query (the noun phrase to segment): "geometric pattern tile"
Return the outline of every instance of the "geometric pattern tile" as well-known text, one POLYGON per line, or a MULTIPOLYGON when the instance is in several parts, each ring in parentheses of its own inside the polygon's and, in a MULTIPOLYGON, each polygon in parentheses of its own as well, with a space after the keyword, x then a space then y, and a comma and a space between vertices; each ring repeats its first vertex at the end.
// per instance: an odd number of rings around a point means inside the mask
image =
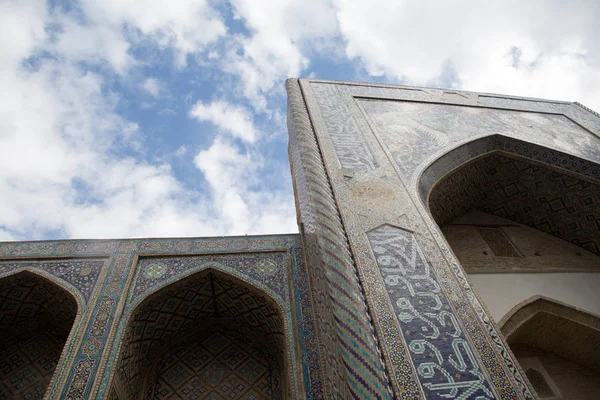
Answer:
MULTIPOLYGON (((402 175, 407 178, 444 148, 448 148, 453 144, 479 137, 494 135, 501 135, 505 137, 514 137, 529 142, 541 144, 547 143, 554 147, 558 144, 572 153, 585 159, 600 159, 600 145, 597 139, 582 127, 559 112, 554 114, 523 111, 404 101, 394 101, 367 99, 361 99, 360 102, 371 119, 387 148, 391 153, 402 175)), ((335 133, 343 130, 334 128, 335 133)), ((340 119, 339 115, 334 116, 340 119)))
POLYGON ((66 339, 71 329, 77 310, 77 304, 72 296, 63 289, 43 278, 29 272, 22 272, 0 279, 0 337, 3 345, 15 338, 19 340, 24 332, 35 331, 36 327, 44 327, 50 324, 53 331, 66 339))
POLYGON ((3 273, 27 267, 41 270, 59 279, 67 282, 79 290, 86 302, 88 302, 98 280, 105 260, 91 259, 87 260, 57 260, 31 261, 6 261, 0 262, 0 273, 3 273))
POLYGON ((169 352, 167 356, 162 360, 162 365, 156 374, 154 387, 151 391, 151 398, 159 400, 164 399, 182 400, 193 399, 272 399, 271 378, 270 366, 268 360, 261 353, 224 332, 212 331, 200 338, 194 337, 174 351, 169 352))
MULTIPOLYGON (((319 345, 323 354, 324 395, 329 398, 354 398, 389 399, 391 394, 389 378, 386 374, 360 285, 358 273, 331 187, 300 86, 292 80, 288 80, 286 86, 288 93, 288 130, 290 134, 289 151, 295 190, 298 220, 306 252, 308 268, 310 274, 312 295, 315 299, 315 312, 319 345)), ((358 128, 354 126, 336 130, 338 136, 333 139, 339 147, 338 158, 349 170, 363 171, 375 168, 376 164, 358 128)), ((344 103, 338 109, 336 104, 329 103, 321 107, 334 114, 347 108, 344 103)))
POLYGON ((53 374, 61 353, 65 340, 47 332, 41 332, 30 335, 20 342, 13 343, 7 347, 3 343, 0 352, 0 399, 42 399, 53 374))
MULTIPOLYGON (((143 389, 147 377, 156 363, 161 359, 165 360, 163 377, 155 393, 163 393, 161 398, 175 397, 174 390, 183 390, 182 385, 196 375, 200 367, 205 374, 203 383, 218 380, 219 384, 228 385, 230 398, 238 398, 235 390, 248 387, 248 383, 223 382, 219 376, 229 376, 234 373, 243 381, 242 369, 252 376, 257 373, 248 365, 239 365, 248 359, 238 344, 230 343, 231 339, 210 335, 202 343, 204 350, 197 354, 192 350, 181 356, 180 362, 171 362, 164 355, 172 350, 173 346, 211 327, 223 326, 246 333, 259 343, 274 360, 283 360, 287 358, 284 332, 283 319, 274 303, 256 290, 245 286, 233 278, 214 270, 204 270, 172 284, 154 293, 140 304, 131 316, 125 332, 117 368, 117 377, 125 392, 132 398, 143 389), (209 354, 213 361, 207 366, 209 354)), ((190 393, 209 389, 203 386, 194 389, 188 386, 190 393)), ((219 388, 221 395, 227 390, 219 388)))
POLYGON ((208 255, 188 257, 142 258, 138 267, 142 273, 137 275, 134 285, 134 298, 138 298, 162 282, 176 278, 190 269, 208 265, 214 263, 240 271, 270 288, 282 298, 287 298, 287 285, 283 284, 286 278, 286 269, 281 267, 285 264, 287 255, 281 251, 277 253, 266 253, 246 254, 242 257, 231 257, 231 255, 208 255))
POLYGON ((437 223, 441 226, 473 209, 477 209, 492 214, 532 227, 572 243, 600 256, 600 185, 548 168, 519 159, 494 154, 476 160, 461 167, 438 183, 431 191, 429 203, 432 214, 437 223))
POLYGON ((23 272, 0 279, 0 399, 38 399, 42 398, 53 375, 64 345, 73 324, 77 310, 76 301, 68 292, 44 278, 29 272, 23 272))

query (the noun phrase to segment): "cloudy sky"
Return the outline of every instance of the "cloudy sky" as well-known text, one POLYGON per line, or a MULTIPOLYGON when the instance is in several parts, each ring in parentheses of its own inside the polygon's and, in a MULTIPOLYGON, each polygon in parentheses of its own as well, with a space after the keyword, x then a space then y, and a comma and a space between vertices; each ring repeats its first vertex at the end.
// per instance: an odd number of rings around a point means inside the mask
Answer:
POLYGON ((434 86, 576 101, 600 111, 600 1, 518 1, 292 0, 84 0, 78 1, 0 0, 0 240, 224 235, 297 232, 287 153, 284 80, 290 76, 434 86))

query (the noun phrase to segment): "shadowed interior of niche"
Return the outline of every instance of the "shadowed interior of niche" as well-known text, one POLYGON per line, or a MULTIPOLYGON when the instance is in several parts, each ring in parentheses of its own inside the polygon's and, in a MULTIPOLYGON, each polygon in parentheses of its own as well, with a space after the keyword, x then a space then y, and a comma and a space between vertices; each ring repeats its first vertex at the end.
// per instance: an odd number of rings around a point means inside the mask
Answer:
POLYGON ((54 373, 61 354, 74 322, 77 312, 77 303, 73 296, 61 287, 47 279, 30 272, 25 271, 0 279, 0 341, 0 398, 13 399, 42 399, 54 373))
POLYGON ((278 306, 271 298, 258 289, 222 272, 211 269, 193 274, 158 291, 138 305, 131 315, 125 331, 110 398, 127 399, 247 398, 264 399, 289 398, 288 361, 284 321, 278 306))
POLYGON ((600 318, 596 316, 546 298, 538 298, 515 311, 502 325, 501 329, 511 349, 526 371, 529 369, 528 361, 535 359, 542 368, 535 368, 537 373, 531 372, 527 375, 540 398, 581 399, 595 399, 600 390, 600 318), (536 379, 531 380, 530 374, 536 379))
POLYGON ((600 254, 600 183, 520 158, 510 157, 497 152, 463 165, 446 176, 434 186, 429 195, 429 207, 432 215, 440 227, 451 224, 460 217, 473 210, 477 210, 533 228, 571 243, 597 255, 600 254))

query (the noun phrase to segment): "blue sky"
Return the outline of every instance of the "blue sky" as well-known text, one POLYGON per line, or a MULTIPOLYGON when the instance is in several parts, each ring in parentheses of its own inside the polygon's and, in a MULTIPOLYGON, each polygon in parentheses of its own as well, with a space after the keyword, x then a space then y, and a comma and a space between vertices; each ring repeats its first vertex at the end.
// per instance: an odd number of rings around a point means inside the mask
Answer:
POLYGON ((188 236, 297 232, 287 153, 284 80, 289 76, 447 87, 581 102, 600 111, 600 4, 596 1, 514 1, 488 2, 304 0, 172 0, 84 0, 80 1, 4 0, 0 4, 0 161, 0 240, 188 236))

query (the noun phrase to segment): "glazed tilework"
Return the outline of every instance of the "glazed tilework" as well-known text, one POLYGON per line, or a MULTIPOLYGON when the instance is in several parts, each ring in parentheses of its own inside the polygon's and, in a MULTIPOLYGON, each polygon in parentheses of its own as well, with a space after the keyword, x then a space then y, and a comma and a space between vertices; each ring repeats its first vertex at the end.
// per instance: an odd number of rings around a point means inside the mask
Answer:
POLYGON ((288 299, 288 286, 283 284, 288 278, 285 264, 287 257, 287 253, 263 253, 261 254, 250 254, 236 257, 231 255, 210 255, 192 258, 174 257, 157 259, 153 258, 142 259, 139 264, 140 272, 137 276, 133 286, 133 302, 163 282, 170 282, 193 269, 210 267, 211 265, 220 266, 234 270, 242 271, 250 277, 260 282, 276 293, 279 298, 288 299))
POLYGON ((600 186, 588 181, 547 168, 540 164, 532 164, 525 159, 516 159, 495 154, 478 159, 455 171, 434 187, 429 198, 429 205, 433 216, 440 226, 451 221, 472 209, 476 209, 527 225, 570 242, 596 254, 600 254, 600 186))
MULTIPOLYGON (((336 398, 359 398, 386 399, 390 397, 389 381, 386 376, 371 322, 359 283, 357 273, 330 185, 325 171, 316 140, 298 83, 294 80, 287 80, 286 85, 288 92, 288 128, 290 135, 290 159, 298 209, 298 218, 304 245, 307 252, 307 261, 313 296, 317 298, 318 333, 322 351, 327 353, 324 367, 326 396, 336 398)), ((347 141, 355 143, 352 138, 346 137, 345 132, 340 132, 344 136, 337 144, 347 141)), ((365 160, 352 159, 360 163, 365 160)))
MULTIPOLYGON (((597 217, 590 201, 596 202, 595 181, 600 180, 600 116, 578 104, 434 89, 302 80, 287 81, 291 163, 301 235, 0 243, 0 300, 11 306, 3 310, 5 339, 28 346, 28 337, 17 333, 46 330, 49 337, 65 338, 56 342, 54 375, 22 370, 22 381, 32 382, 20 392, 39 397, 47 385, 47 399, 112 399, 135 397, 192 397, 222 396, 379 399, 466 398, 533 399, 529 385, 483 305, 479 302, 426 206, 428 193, 447 173, 477 157, 494 153, 494 166, 488 157, 476 161, 485 182, 492 170, 523 173, 529 183, 499 181, 498 195, 476 206, 501 211, 513 219, 527 210, 507 207, 513 196, 549 191, 545 200, 536 197, 539 207, 549 207, 547 228, 594 251, 597 217), (44 290, 24 290, 17 304, 1 291, 17 280, 19 288, 27 288, 29 278, 44 283, 44 290), (572 207, 590 218, 571 227, 562 220, 572 207), (27 300, 33 296, 58 306, 48 311, 27 300), (75 318, 64 324, 46 324, 47 320, 65 320, 64 314, 75 318), (561 189, 564 193, 557 202, 548 197, 561 189), (574 198, 573 184, 586 196, 574 198), (524 168, 514 157, 530 159, 524 168), (217 342, 210 334, 226 332, 217 342), (198 364, 199 357, 210 361, 203 367, 198 364), (8 333, 8 324, 20 328, 8 333)), ((470 179, 468 165, 454 177, 456 187, 439 188, 448 194, 470 179)), ((464 202, 481 196, 466 196, 460 205, 446 202, 444 212, 459 212, 464 202)), ((42 357, 34 368, 50 368, 49 357, 42 357)), ((29 359, 45 353, 29 347, 29 359)))
POLYGON ((42 332, 23 337, 25 339, 8 346, 6 342, 2 342, 2 349, 0 353, 0 399, 4 400, 17 399, 42 399, 53 374, 65 342, 65 338, 60 338, 48 332, 42 332))
POLYGON ((386 146, 394 158, 402 175, 407 178, 418 170, 419 166, 435 153, 457 142, 491 135, 516 136, 520 139, 543 145, 562 148, 580 157, 600 160, 600 144, 595 136, 562 114, 538 113, 488 108, 480 108, 441 104, 428 104, 409 102, 370 100, 361 100, 361 104, 373 122, 373 126, 381 136, 386 146))
POLYGON ((464 398, 492 399, 498 397, 493 392, 484 368, 480 365, 463 332, 431 266, 424 256, 412 232, 386 225, 367 233, 370 243, 382 275, 403 335, 416 368, 427 399, 464 398))
POLYGON ((46 391, 60 357, 62 349, 69 334, 77 313, 77 303, 71 294, 47 280, 29 271, 25 271, 3 278, 0 282, 0 399, 41 399, 46 391))
POLYGON ((135 398, 135 394, 144 391, 144 379, 150 372, 151 365, 163 356, 164 351, 173 344, 190 335, 197 336, 198 330, 218 321, 235 321, 246 329, 252 330, 265 342, 264 347, 271 349, 277 353, 275 357, 282 360, 286 358, 286 351, 284 319, 277 306, 255 290, 243 286, 219 271, 208 269, 168 286, 145 300, 129 318, 119 359, 116 369, 121 386, 126 388, 125 398, 135 398))
MULTIPOLYGON (((20 270, 26 270, 36 273, 69 291, 81 304, 85 304, 84 296, 88 296, 88 306, 76 320, 71 331, 72 339, 65 344, 62 360, 57 367, 47 394, 50 398, 81 399, 109 397, 108 383, 115 370, 114 364, 124 328, 127 307, 124 303, 124 293, 133 294, 133 285, 139 269, 132 264, 136 255, 200 255, 204 256, 245 254, 254 256, 252 265, 256 266, 256 281, 275 297, 288 296, 286 312, 297 321, 297 329, 302 340, 298 344, 299 373, 303 375, 303 392, 307 393, 306 398, 315 399, 324 398, 321 371, 321 358, 315 334, 316 329, 313 314, 313 299, 305 294, 310 291, 300 239, 298 235, 269 236, 167 239, 117 240, 87 241, 83 240, 42 242, 0 243, 0 257, 5 257, 5 273, 12 274, 20 270), (64 266, 67 261, 76 273, 76 263, 82 262, 102 265, 93 289, 86 289, 85 281, 77 280, 77 275, 53 276, 51 268, 44 272, 45 266, 64 266), (291 294, 302 296, 302 301, 289 303, 291 294), (276 260, 283 269, 274 268, 270 260, 276 260), (83 284, 81 291, 73 286, 83 284), (275 284, 280 277, 281 284, 275 284), (289 282, 288 287, 282 282, 289 282), (293 278, 289 273, 291 267, 293 278)), ((178 280, 170 271, 166 271, 160 285, 168 285, 169 279, 178 280)), ((141 278, 140 285, 149 285, 145 288, 157 289, 156 282, 150 283, 141 278)), ((219 261, 234 268, 234 262, 226 261, 222 257, 219 261)), ((69 272, 69 268, 57 268, 55 272, 69 272)), ((142 292, 138 300, 142 301, 147 292, 142 292)), ((154 277, 151 272, 144 277, 154 277)), ((91 276, 84 270, 84 276, 91 276)), ((155 273, 161 274, 159 267, 155 273)), ((296 333, 296 325, 291 328, 296 333)))
POLYGON ((78 310, 76 301, 68 292, 54 285, 45 279, 30 272, 26 271, 6 277, 0 281, 0 335, 3 344, 10 342, 14 339, 18 340, 21 335, 30 332, 34 332, 36 326, 51 325, 54 332, 66 340, 78 310))
POLYGON ((261 352, 250 347, 244 342, 223 332, 213 331, 200 338, 191 339, 192 343, 185 342, 179 349, 169 352, 159 370, 149 398, 154 399, 161 399, 184 400, 196 398, 217 398, 254 399, 258 400, 280 398, 281 394, 274 396, 274 391, 272 387, 273 378, 271 372, 272 368, 271 364, 261 352))
POLYGON ((421 201, 427 202, 427 197, 433 186, 439 182, 445 174, 465 164, 478 157, 491 153, 505 153, 557 168, 567 174, 571 173, 595 181, 600 181, 600 166, 594 162, 562 152, 520 140, 499 135, 493 135, 474 140, 455 147, 426 166, 419 178, 418 185, 421 201))
MULTIPOLYGON (((395 397, 424 397, 426 390, 411 357, 382 275, 366 235, 385 224, 413 231, 420 244, 423 256, 432 266, 455 318, 483 374, 489 377, 489 388, 498 398, 533 398, 524 377, 486 311, 472 291, 463 271, 445 242, 441 233, 422 202, 418 187, 435 184, 437 176, 442 176, 456 166, 486 152, 501 150, 517 154, 534 150, 534 146, 521 146, 522 142, 532 144, 547 150, 532 156, 553 158, 560 153, 573 171, 585 166, 580 160, 600 161, 600 118, 576 104, 484 95, 476 93, 417 88, 307 80, 299 80, 303 96, 318 143, 315 153, 322 156, 322 163, 355 260, 358 274, 382 347, 382 354, 390 373, 395 397), (353 141, 362 143, 351 150, 339 145, 348 134, 354 135, 353 141), (451 150, 482 138, 487 138, 452 155, 444 156, 451 150), (438 168, 432 175, 426 175, 428 167, 437 163, 438 168), (490 150, 489 142, 499 142, 490 150), (512 149, 500 149, 506 145, 512 149)), ((293 175, 297 193, 302 192, 298 176, 293 175)), ((297 198, 302 215, 302 193, 297 198)), ((290 145, 295 133, 290 131, 290 145)))
POLYGON ((104 260, 69 260, 53 261, 47 260, 45 261, 16 261, 10 262, 4 261, 0 261, 0 276, 17 271, 28 269, 42 271, 68 283, 79 291, 86 303, 88 302, 97 282, 102 268, 104 264, 104 260))

